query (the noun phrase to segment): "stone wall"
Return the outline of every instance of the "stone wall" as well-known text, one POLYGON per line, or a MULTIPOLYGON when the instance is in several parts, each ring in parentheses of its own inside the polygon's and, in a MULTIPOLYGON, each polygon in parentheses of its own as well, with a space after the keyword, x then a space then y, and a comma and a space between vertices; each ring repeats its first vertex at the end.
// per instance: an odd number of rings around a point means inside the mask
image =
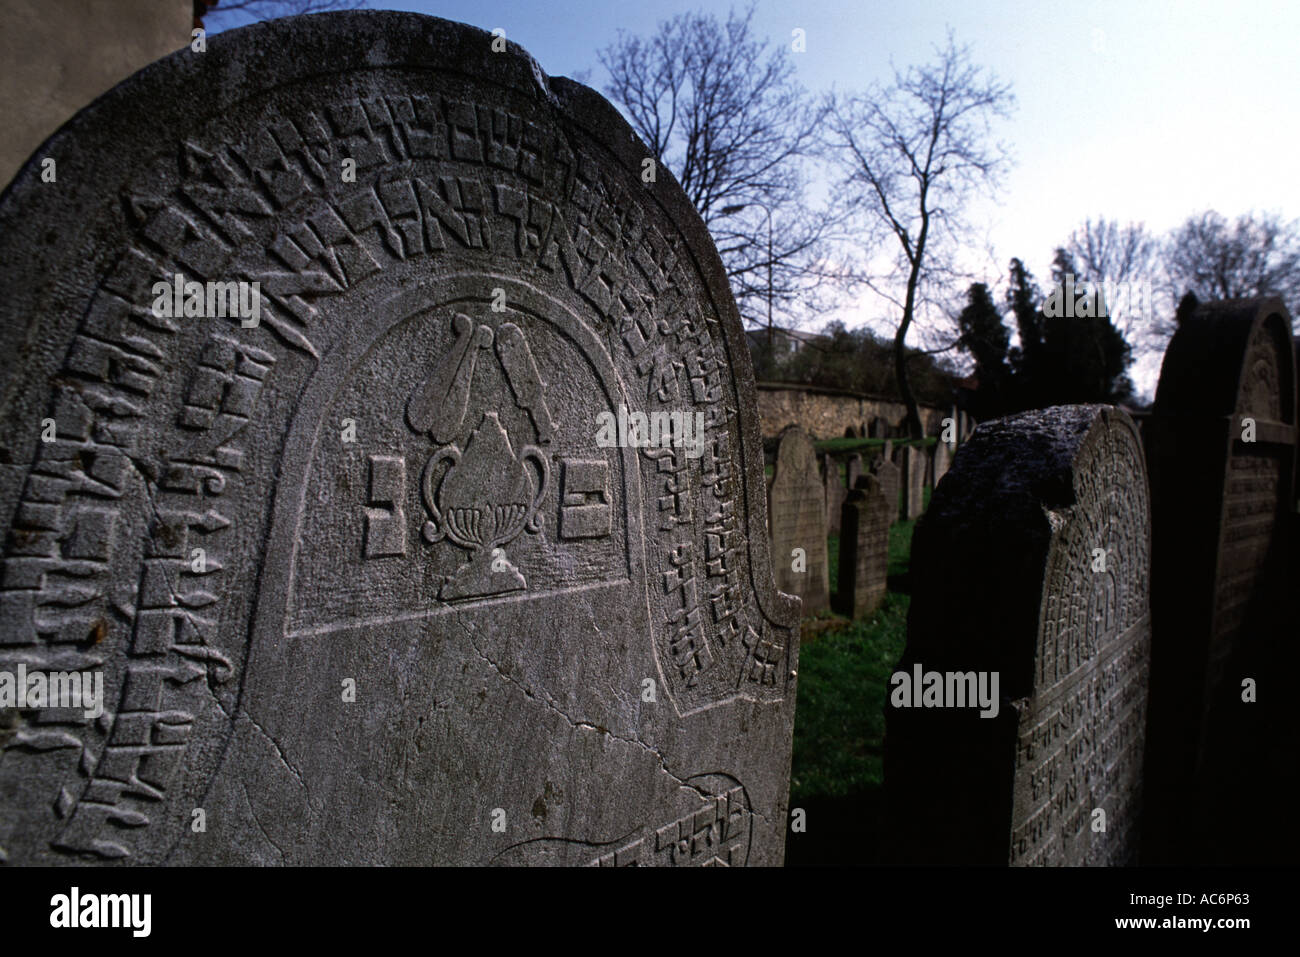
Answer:
POLYGON ((193 0, 115 0, 111 3, 91 3, 84 0, 8 0, 0 5, 0 62, 4 62, 4 79, 0 86, 0 114, 6 118, 6 135, 0 147, 0 188, 9 182, 31 153, 76 112, 140 68, 190 44, 193 18, 193 0))
MULTIPOLYGON (((873 419, 882 419, 897 431, 905 420, 906 408, 902 403, 875 396, 839 390, 777 383, 759 382, 757 395, 760 423, 764 437, 776 436, 788 425, 797 424, 818 440, 843 437, 848 427, 858 430, 870 426, 873 419)), ((951 411, 922 405, 921 413, 927 435, 937 434, 942 420, 951 411)))

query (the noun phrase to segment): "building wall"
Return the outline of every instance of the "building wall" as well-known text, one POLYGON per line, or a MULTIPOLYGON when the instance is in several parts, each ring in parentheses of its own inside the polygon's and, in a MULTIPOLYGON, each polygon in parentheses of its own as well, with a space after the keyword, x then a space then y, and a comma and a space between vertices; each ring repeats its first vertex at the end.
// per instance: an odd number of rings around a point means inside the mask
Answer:
POLYGON ((193 0, 0 0, 0 113, 6 134, 0 142, 0 188, 7 185, 30 155, 68 119, 114 85, 150 63, 189 44, 193 20, 193 0))
MULTIPOLYGON (((817 440, 843 437, 847 428, 861 429, 875 418, 883 419, 897 431, 905 420, 907 408, 902 403, 861 395, 775 384, 758 383, 758 410, 763 436, 768 437, 777 436, 786 425, 798 424, 817 440)), ((941 427, 941 420, 952 411, 922 405, 921 415, 927 436, 937 434, 941 427)))

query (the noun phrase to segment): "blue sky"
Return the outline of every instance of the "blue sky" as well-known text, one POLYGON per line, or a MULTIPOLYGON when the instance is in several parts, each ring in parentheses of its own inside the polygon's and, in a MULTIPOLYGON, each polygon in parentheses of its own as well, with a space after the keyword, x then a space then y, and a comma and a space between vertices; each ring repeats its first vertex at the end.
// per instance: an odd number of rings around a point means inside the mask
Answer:
MULTIPOLYGON (((1000 281, 1010 256, 1021 256, 1042 283, 1048 275, 1052 251, 1088 215, 1144 222, 1159 234, 1206 207, 1231 216, 1251 210, 1272 210, 1292 219, 1300 214, 1300 4, 1267 0, 1210 3, 1199 0, 1098 0, 1084 4, 991 0, 914 0, 910 3, 840 0, 758 0, 755 22, 758 33, 787 45, 795 27, 806 31, 807 51, 793 56, 801 80, 811 91, 859 89, 892 76, 892 68, 928 61, 951 26, 958 42, 972 46, 973 59, 1010 83, 1019 103, 1015 115, 999 129, 1017 159, 997 202, 981 199, 970 211, 982 230, 973 246, 971 266, 1000 281)), ((371 8, 411 10, 505 31, 553 75, 589 74, 586 81, 600 89, 605 79, 596 52, 616 38, 619 30, 649 34, 660 20, 687 9, 708 9, 724 17, 730 4, 711 0, 498 2, 494 0, 370 0, 371 8)))

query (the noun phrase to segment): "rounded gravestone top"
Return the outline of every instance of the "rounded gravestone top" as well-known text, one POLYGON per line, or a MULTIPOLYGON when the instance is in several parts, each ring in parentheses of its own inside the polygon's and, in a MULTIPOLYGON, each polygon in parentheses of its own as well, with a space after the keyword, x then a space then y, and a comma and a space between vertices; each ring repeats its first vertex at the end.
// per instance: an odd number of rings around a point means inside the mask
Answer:
POLYGON ((775 592, 766 543, 762 452, 748 351, 716 251, 682 191, 666 170, 645 181, 647 152, 609 103, 579 83, 547 77, 526 53, 480 30, 415 14, 357 12, 284 19, 229 32, 152 65, 104 95, 47 140, 0 197, 0 344, 8 357, 0 391, 0 499, 7 521, 0 579, 0 669, 102 675, 104 709, 16 709, 0 723, 0 857, 15 863, 779 863, 782 856, 797 648, 797 603, 775 592), (647 447, 618 422, 638 415, 664 440, 647 447))

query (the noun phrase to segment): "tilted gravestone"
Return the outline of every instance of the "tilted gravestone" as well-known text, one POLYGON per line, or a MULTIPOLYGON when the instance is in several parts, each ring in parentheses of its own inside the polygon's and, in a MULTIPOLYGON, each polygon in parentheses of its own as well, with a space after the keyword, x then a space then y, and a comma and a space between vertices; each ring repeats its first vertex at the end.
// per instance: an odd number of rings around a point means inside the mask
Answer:
POLYGON ((946 479, 915 529, 907 648, 892 679, 886 708, 885 783, 897 860, 918 863, 1037 864, 1120 864, 1133 862, 1137 842, 1150 644, 1148 597, 1150 534, 1146 473, 1137 432, 1124 412, 1103 406, 1065 406, 982 424, 959 452, 946 479))
POLYGON ((840 511, 848 491, 840 477, 839 461, 829 455, 823 455, 823 475, 827 512, 828 533, 836 535, 840 534, 840 511))
POLYGON ((777 589, 802 598, 804 616, 826 609, 829 604, 829 578, 824 487, 817 466, 815 449, 809 435, 797 426, 789 426, 779 436, 776 466, 769 492, 769 510, 771 526, 772 558, 777 589))
POLYGON ((893 515, 885 490, 874 475, 864 475, 859 478, 856 488, 849 492, 842 506, 841 533, 838 558, 838 580, 837 595, 840 612, 850 618, 858 618, 872 613, 879 607, 886 593, 889 531, 893 515))
POLYGON ((887 459, 880 459, 874 465, 871 474, 879 481, 886 501, 889 505, 889 519, 892 524, 898 517, 900 508, 899 501, 901 482, 900 471, 897 465, 887 459))
POLYGON ((0 740, 0 857, 13 865, 111 859, 134 863, 437 864, 780 864, 783 854, 798 641, 798 603, 775 592, 766 540, 762 450, 747 343, 712 241, 679 186, 650 156, 610 104, 581 84, 546 77, 526 53, 474 28, 406 13, 345 13, 273 21, 211 38, 206 53, 180 52, 114 88, 43 145, 0 199, 0 340, 8 357, 0 393, 0 497, 7 525, 0 581, 0 680, 15 669, 101 673, 104 709, 9 710, 0 740), (229 316, 184 283, 259 282, 257 304, 229 316), (57 161, 57 182, 42 181, 43 156, 57 161))
POLYGON ((1206 820, 1213 794, 1243 787, 1241 775, 1226 768, 1262 735, 1278 734, 1276 728, 1249 728, 1255 706, 1243 703, 1243 680, 1259 680, 1282 645, 1294 645, 1295 620, 1277 620, 1286 606, 1283 581, 1296 455, 1296 382, 1289 314, 1277 298, 1205 303, 1180 324, 1166 351, 1153 410, 1143 430, 1151 477, 1154 530, 1152 590, 1154 637, 1148 777, 1150 798, 1145 852, 1150 862, 1205 861, 1203 843, 1224 829, 1206 820))

